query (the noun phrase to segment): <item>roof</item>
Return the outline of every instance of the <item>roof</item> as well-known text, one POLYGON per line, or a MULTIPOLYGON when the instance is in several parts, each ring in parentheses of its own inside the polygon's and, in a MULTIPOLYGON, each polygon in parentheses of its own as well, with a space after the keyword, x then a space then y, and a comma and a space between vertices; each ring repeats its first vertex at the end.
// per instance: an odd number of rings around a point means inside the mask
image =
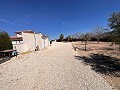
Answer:
POLYGON ((20 32, 29 33, 35 33, 31 30, 25 30, 21 31, 17 31, 13 33, 22 33, 20 32))
POLYGON ((13 41, 23 41, 23 38, 21 37, 14 36, 10 36, 10 39, 13 41))
POLYGON ((41 39, 49 38, 47 37, 49 36, 45 35, 40 36, 43 38, 41 39))
POLYGON ((0 51, 1 53, 5 52, 3 53, 8 52, 12 52, 17 50, 8 49, 10 50, 6 50, 0 51))

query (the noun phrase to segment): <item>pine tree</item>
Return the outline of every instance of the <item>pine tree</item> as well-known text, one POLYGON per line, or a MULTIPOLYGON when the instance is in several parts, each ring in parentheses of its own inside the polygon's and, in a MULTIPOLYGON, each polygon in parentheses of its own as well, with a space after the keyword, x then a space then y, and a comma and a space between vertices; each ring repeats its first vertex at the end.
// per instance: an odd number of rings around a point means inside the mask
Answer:
POLYGON ((119 46, 119 51, 120 49, 120 12, 116 12, 112 14, 108 20, 109 22, 109 26, 113 31, 112 30, 112 35, 111 35, 113 39, 111 40, 115 43, 113 44, 118 44, 119 46))
POLYGON ((4 31, 0 31, 0 51, 5 50, 12 49, 13 47, 12 48, 12 43, 10 38, 7 32, 4 31))

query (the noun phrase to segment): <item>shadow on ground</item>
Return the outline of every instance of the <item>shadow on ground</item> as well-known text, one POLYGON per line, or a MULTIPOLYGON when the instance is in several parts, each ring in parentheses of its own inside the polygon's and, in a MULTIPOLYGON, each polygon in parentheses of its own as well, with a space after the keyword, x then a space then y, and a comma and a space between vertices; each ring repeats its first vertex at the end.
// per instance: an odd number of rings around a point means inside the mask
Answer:
POLYGON ((120 59, 108 56, 101 54, 91 54, 90 57, 81 56, 83 57, 79 56, 75 56, 76 59, 79 60, 83 61, 84 65, 90 65, 92 68, 91 69, 99 73, 101 73, 107 75, 111 75, 115 77, 120 77, 120 59))
POLYGON ((10 60, 12 58, 6 57, 2 58, 0 58, 0 64, 4 63, 5 62, 10 60))

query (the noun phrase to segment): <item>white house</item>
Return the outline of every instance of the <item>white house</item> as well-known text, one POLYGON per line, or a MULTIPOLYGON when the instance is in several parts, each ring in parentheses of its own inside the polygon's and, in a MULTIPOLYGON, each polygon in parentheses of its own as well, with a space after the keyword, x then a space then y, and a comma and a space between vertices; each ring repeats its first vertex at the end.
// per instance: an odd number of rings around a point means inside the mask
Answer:
POLYGON ((21 52, 20 53, 22 52, 33 51, 36 50, 34 49, 41 50, 45 48, 50 45, 48 36, 44 35, 40 33, 33 32, 32 30, 26 30, 22 31, 18 31, 14 33, 16 33, 16 36, 12 36, 10 37, 12 41, 14 51, 15 50, 17 50, 17 52, 21 52))

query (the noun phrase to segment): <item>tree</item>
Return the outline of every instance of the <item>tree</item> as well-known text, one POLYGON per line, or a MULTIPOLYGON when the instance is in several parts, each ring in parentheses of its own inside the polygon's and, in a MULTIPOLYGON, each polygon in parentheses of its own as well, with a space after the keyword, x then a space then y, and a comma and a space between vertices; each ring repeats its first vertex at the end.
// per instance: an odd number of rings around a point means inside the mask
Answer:
POLYGON ((81 33, 76 33, 75 36, 78 40, 79 39, 81 38, 81 33))
POLYGON ((91 34, 89 33, 85 33, 87 34, 82 34, 82 40, 85 41, 85 52, 87 49, 87 42, 90 41, 91 37, 91 34))
POLYGON ((112 40, 111 35, 112 32, 108 30, 109 31, 104 33, 102 39, 101 37, 101 41, 110 42, 112 42, 111 38, 112 40))
POLYGON ((76 34, 73 34, 71 35, 72 41, 77 41, 77 39, 76 34))
POLYGON ((63 33, 62 35, 61 33, 59 39, 62 41, 64 37, 63 33))
POLYGON ((103 27, 99 26, 98 26, 94 28, 92 34, 93 32, 93 37, 95 37, 96 38, 98 43, 99 43, 101 37, 102 39, 103 35, 103 34, 105 30, 103 27))
POLYGON ((114 12, 110 17, 108 20, 109 24, 109 26, 112 30, 112 35, 111 33, 113 43, 119 45, 119 51, 120 49, 120 12, 114 12))
POLYGON ((70 41, 71 37, 69 34, 68 37, 65 37, 68 39, 68 43, 70 41))
POLYGON ((71 35, 72 39, 77 40, 81 40, 82 37, 80 36, 83 34, 79 33, 74 33, 76 34, 71 35))
POLYGON ((0 51, 5 50, 12 49, 13 47, 12 48, 12 43, 10 38, 7 32, 4 31, 0 31, 0 51))

